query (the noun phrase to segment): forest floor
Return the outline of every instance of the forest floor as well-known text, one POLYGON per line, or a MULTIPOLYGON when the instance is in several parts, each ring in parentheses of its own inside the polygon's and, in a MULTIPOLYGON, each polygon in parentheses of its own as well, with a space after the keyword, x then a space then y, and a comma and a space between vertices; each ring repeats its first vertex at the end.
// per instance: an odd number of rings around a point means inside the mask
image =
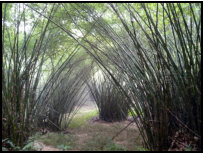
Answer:
POLYGON ((83 106, 79 111, 74 117, 69 127, 65 133, 59 133, 49 132, 43 135, 36 134, 36 138, 34 143, 34 147, 36 150, 47 151, 68 150, 83 151, 94 150, 98 151, 103 150, 127 150, 132 151, 137 150, 143 150, 142 145, 141 137, 135 123, 132 123, 113 140, 112 139, 119 131, 128 125, 131 121, 128 120, 119 122, 108 122, 102 121, 98 119, 98 112, 95 107, 83 106))

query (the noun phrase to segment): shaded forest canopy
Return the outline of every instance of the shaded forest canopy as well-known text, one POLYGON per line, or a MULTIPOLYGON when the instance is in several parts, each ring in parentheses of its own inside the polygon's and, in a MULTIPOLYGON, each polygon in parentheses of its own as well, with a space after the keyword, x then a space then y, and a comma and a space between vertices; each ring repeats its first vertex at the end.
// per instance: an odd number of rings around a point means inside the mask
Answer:
POLYGON ((2 3, 2 10, 2 127, 2 141, 8 138, 16 145, 23 146, 29 137, 41 125, 45 118, 48 119, 47 126, 54 131, 61 131, 68 128, 73 117, 84 102, 88 100, 88 95, 92 95, 98 107, 100 118, 109 121, 113 121, 126 119, 127 112, 131 112, 143 140, 143 146, 150 150, 166 150, 173 149, 176 137, 182 140, 183 136, 186 145, 200 150, 201 130, 201 54, 201 3, 196 3, 2 3))

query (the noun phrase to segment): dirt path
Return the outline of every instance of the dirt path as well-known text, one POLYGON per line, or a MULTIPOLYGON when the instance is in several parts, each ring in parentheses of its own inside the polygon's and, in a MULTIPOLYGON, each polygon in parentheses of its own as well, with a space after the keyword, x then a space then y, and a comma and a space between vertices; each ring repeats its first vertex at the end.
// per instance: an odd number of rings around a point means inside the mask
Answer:
MULTIPOLYGON (((128 125, 129 121, 125 121, 119 122, 110 123, 102 121, 98 121, 94 122, 82 127, 73 129, 69 129, 70 133, 76 137, 75 144, 76 142, 76 147, 75 147, 70 150, 85 150, 90 149, 94 150, 94 142, 96 146, 97 145, 101 145, 103 142, 107 141, 107 138, 111 138, 124 127, 128 125)), ((116 137, 113 142, 116 144, 119 144, 123 146, 129 150, 135 150, 135 146, 141 146, 140 140, 136 140, 137 137, 138 139, 139 134, 137 128, 135 124, 131 124, 130 126, 116 137)), ((57 148, 53 146, 43 144, 42 142, 35 142, 34 145, 37 150, 42 151, 62 151, 62 149, 57 148)))
MULTIPOLYGON (((121 122, 107 122, 99 120, 98 117, 93 117, 87 121, 82 125, 78 127, 69 128, 68 130, 69 132, 66 136, 70 135, 75 137, 74 141, 75 145, 69 150, 79 150, 83 151, 90 150, 101 150, 98 148, 102 148, 104 144, 109 142, 109 139, 113 138, 119 131, 125 127, 131 122, 130 120, 126 120, 121 122)), ((122 145, 124 147, 128 149, 126 150, 132 151, 136 150, 136 147, 141 147, 141 139, 139 135, 138 129, 134 122, 132 123, 113 140, 113 143, 122 145)), ((53 146, 43 144, 43 143, 39 142, 35 142, 35 148, 37 148, 37 150, 46 151, 61 151, 62 149, 57 148, 53 146)), ((84 106, 78 111, 78 116, 84 115, 89 112, 94 110, 97 108, 90 106, 84 106)))
MULTIPOLYGON (((86 150, 89 144, 93 143, 93 145, 95 141, 95 145, 103 142, 100 141, 107 141, 108 138, 112 138, 122 129, 127 126, 130 122, 130 121, 115 122, 111 123, 99 120, 94 121, 96 122, 88 122, 88 126, 84 126, 77 129, 71 129, 71 133, 75 135, 76 135, 77 139, 76 143, 79 144, 76 146, 80 146, 76 149, 81 150, 86 150)), ((113 140, 113 141, 115 144, 119 144, 123 146, 129 150, 135 150, 135 146, 140 146, 141 148, 141 141, 140 141, 138 129, 134 122, 132 123, 113 140)), ((94 147, 90 145, 89 147, 94 147)))

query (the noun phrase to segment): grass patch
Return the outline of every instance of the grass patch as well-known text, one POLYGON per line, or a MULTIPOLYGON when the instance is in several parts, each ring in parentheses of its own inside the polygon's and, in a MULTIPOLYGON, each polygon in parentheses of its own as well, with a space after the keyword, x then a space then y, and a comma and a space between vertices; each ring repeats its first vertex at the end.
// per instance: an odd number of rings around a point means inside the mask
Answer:
POLYGON ((128 151, 126 150, 128 149, 123 146, 119 144, 116 144, 111 141, 111 142, 104 147, 104 151, 128 151))
POLYGON ((71 135, 67 135, 62 133, 57 133, 49 132, 51 133, 46 133, 48 134, 44 135, 37 139, 39 141, 47 145, 50 145, 56 147, 60 146, 64 146, 64 148, 66 148, 70 149, 74 147, 75 145, 75 137, 71 135))
POLYGON ((91 118, 98 115, 98 110, 94 109, 96 110, 94 110, 87 112, 82 112, 82 111, 75 115, 72 120, 69 126, 71 128, 76 128, 88 123, 87 121, 91 118))
POLYGON ((96 135, 94 135, 92 139, 93 140, 91 140, 85 144, 82 148, 82 150, 89 151, 127 151, 127 149, 121 145, 120 144, 116 144, 112 141, 110 137, 106 136, 96 135))

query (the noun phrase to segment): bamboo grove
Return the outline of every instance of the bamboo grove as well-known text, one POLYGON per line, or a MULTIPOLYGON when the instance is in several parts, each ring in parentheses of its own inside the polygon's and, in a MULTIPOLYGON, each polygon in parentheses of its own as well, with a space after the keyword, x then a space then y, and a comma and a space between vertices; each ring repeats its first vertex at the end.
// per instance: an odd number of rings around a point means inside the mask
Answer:
POLYGON ((103 3, 96 4, 90 3, 42 3, 10 4, 4 3, 2 9, 2 128, 3 138, 10 138, 15 144, 22 145, 27 139, 43 118, 48 113, 48 125, 55 130, 61 130, 68 127, 71 119, 85 100, 84 89, 89 88, 88 94, 93 94, 98 107, 105 104, 105 111, 111 106, 105 103, 109 100, 117 103, 112 105, 121 115, 130 110, 142 137, 144 147, 150 150, 168 150, 174 138, 175 134, 179 131, 190 136, 198 138, 197 144, 200 148, 201 118, 201 4, 197 3, 103 3), (99 87, 93 76, 100 70, 105 78, 99 87), (26 30, 27 24, 31 24, 30 30, 26 30))

